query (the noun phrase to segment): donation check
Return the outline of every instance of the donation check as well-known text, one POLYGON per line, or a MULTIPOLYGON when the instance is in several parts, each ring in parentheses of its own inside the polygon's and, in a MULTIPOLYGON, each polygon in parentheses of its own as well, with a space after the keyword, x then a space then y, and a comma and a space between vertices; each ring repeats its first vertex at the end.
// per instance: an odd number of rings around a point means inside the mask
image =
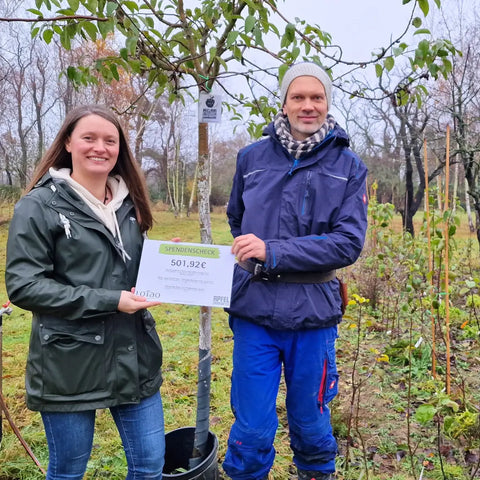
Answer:
POLYGON ((235 258, 231 251, 231 247, 214 245, 187 243, 166 242, 146 239, 144 242, 137 280, 135 293, 145 297, 149 300, 157 300, 162 302, 215 307, 229 307, 235 258))

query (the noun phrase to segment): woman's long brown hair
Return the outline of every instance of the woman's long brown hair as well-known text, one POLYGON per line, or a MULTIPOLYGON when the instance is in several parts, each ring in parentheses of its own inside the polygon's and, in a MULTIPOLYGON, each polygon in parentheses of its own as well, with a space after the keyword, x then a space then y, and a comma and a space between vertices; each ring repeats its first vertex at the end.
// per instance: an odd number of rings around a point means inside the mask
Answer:
POLYGON ((51 166, 57 169, 64 168, 72 168, 71 154, 66 150, 65 145, 79 120, 87 115, 97 115, 112 123, 118 130, 120 139, 118 160, 110 175, 119 174, 125 182, 128 188, 130 196, 135 206, 140 227, 142 232, 149 230, 153 224, 153 219, 145 179, 142 171, 135 160, 127 141, 124 131, 118 119, 112 111, 103 105, 84 105, 73 108, 67 115, 52 144, 40 161, 34 172, 31 180, 26 189, 28 193, 48 171, 51 166))

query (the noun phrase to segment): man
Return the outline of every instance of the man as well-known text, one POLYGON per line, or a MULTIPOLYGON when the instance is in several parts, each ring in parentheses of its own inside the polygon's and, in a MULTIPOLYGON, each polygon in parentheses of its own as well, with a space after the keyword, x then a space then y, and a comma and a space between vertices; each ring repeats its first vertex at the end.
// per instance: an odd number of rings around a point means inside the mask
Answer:
POLYGON ((286 404, 291 446, 299 480, 327 480, 333 478, 337 445, 332 433, 328 403, 336 394, 338 377, 335 358, 335 342, 338 324, 342 318, 342 298, 335 270, 354 263, 362 250, 367 224, 366 167, 350 149, 348 136, 328 112, 331 105, 331 81, 327 73, 315 63, 298 63, 287 70, 280 86, 280 98, 283 108, 264 132, 267 138, 240 150, 227 214, 234 239, 232 250, 237 258, 229 312, 234 341, 231 404, 235 419, 229 438, 223 470, 234 480, 265 480, 276 456, 273 444, 277 427, 276 402, 282 367, 287 388, 286 404))

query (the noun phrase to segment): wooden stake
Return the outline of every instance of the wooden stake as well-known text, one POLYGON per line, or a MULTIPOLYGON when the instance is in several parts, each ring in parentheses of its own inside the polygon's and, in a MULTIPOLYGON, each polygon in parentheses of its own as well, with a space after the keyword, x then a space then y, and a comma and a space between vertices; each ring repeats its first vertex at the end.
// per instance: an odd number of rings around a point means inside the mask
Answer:
MULTIPOLYGON (((444 220, 445 224, 445 252, 444 263, 445 267, 444 270, 445 279, 444 283, 445 293, 445 312, 446 320, 445 318, 446 332, 446 392, 448 396, 450 393, 450 336, 449 311, 449 220, 448 218, 444 220)), ((450 164, 449 160, 450 140, 450 126, 447 124, 446 137, 446 148, 445 181, 445 205, 444 212, 447 212, 449 207, 449 170, 450 164)))

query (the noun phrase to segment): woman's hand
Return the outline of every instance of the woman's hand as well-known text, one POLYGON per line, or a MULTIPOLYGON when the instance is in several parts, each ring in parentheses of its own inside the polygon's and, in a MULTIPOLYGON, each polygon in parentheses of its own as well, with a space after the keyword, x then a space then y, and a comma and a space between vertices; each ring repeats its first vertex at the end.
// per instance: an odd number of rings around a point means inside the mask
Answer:
POLYGON ((145 297, 134 294, 134 287, 131 292, 126 291, 122 291, 121 294, 117 309, 118 311, 130 314, 137 312, 139 310, 162 304, 161 302, 155 301, 148 301, 145 297))
MULTIPOLYGON (((161 304, 161 302, 155 301, 147 301, 146 297, 135 295, 135 288, 131 288, 131 292, 126 291, 122 291, 117 310, 121 312, 132 314, 142 309, 147 308, 161 304)), ((177 243, 181 242, 181 238, 175 237, 170 240, 177 243)))

